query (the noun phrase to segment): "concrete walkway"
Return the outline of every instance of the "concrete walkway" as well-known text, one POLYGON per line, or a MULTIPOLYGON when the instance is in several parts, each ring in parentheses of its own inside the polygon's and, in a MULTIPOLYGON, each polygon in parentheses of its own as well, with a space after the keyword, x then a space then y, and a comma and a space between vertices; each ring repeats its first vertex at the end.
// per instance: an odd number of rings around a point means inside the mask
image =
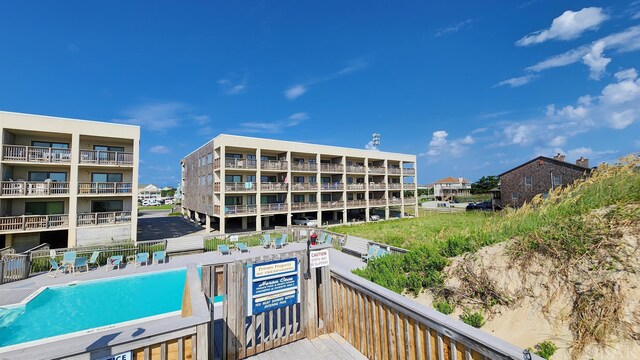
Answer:
POLYGON ((284 359, 291 360, 366 360, 366 357, 339 335, 335 333, 326 335, 322 335, 312 340, 305 338, 294 342, 247 358, 254 360, 280 360, 284 359))

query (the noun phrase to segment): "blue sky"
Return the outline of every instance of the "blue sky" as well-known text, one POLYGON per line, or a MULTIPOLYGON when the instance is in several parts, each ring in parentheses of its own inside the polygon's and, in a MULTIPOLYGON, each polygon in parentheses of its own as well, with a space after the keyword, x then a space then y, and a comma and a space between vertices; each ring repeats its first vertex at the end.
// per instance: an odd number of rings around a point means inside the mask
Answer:
POLYGON ((413 1, 391 2, 351 1, 138 1, 0 1, 0 110, 142 125, 140 182, 174 186, 179 180, 179 159, 219 133, 225 133, 364 148, 374 132, 382 134, 380 150, 418 154, 419 183, 427 183, 449 175, 476 180, 483 175, 498 174, 537 155, 567 154, 568 161, 584 155, 594 164, 640 150, 640 22, 640 1, 413 1))

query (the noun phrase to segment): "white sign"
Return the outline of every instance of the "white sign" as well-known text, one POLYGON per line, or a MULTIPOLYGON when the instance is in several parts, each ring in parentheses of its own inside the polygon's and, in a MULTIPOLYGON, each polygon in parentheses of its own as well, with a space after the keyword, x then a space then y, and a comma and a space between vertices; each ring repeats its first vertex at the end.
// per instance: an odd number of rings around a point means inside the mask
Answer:
POLYGON ((329 265, 329 249, 324 249, 320 250, 310 251, 310 266, 311 268, 315 268, 327 266, 329 265))
POLYGON ((133 360, 132 353, 133 352, 129 351, 127 352, 118 354, 100 358, 97 360, 133 360))

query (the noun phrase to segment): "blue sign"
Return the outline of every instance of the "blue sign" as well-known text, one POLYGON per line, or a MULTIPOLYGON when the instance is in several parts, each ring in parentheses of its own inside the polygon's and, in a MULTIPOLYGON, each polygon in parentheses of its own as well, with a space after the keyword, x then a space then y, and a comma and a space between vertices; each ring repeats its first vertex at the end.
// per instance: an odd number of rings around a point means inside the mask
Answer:
POLYGON ((254 300, 253 309, 254 313, 260 313, 271 310, 291 305, 297 303, 297 290, 291 290, 287 291, 262 297, 255 298, 254 300))
POLYGON ((296 288, 298 284, 298 274, 292 275, 284 276, 276 278, 254 281, 253 286, 253 296, 260 295, 269 293, 282 291, 296 288))
POLYGON ((279 260, 249 265, 247 270, 248 274, 248 302, 248 315, 255 314, 295 304, 299 302, 299 288, 300 284, 298 260, 294 258, 279 260))
POLYGON ((297 259, 293 258, 291 259, 279 260, 261 263, 253 265, 253 276, 254 282, 261 278, 266 278, 270 277, 277 276, 289 273, 297 273, 298 267, 298 263, 297 259))

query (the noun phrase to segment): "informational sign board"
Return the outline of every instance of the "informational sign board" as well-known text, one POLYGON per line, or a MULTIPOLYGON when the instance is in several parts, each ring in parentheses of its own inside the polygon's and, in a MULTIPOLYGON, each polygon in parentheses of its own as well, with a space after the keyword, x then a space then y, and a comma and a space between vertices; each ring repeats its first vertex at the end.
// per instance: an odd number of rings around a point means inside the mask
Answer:
POLYGON ((296 258, 285 259, 250 265, 247 267, 248 287, 248 302, 248 315, 252 315, 298 303, 300 300, 299 291, 300 287, 299 264, 296 258))
POLYGON ((317 268, 327 266, 329 266, 329 249, 323 249, 321 250, 315 250, 310 252, 310 267, 313 268, 317 268))
POLYGON ((96 360, 133 360, 132 353, 131 351, 130 351, 122 353, 113 355, 112 355, 105 357, 103 357, 96 360))

